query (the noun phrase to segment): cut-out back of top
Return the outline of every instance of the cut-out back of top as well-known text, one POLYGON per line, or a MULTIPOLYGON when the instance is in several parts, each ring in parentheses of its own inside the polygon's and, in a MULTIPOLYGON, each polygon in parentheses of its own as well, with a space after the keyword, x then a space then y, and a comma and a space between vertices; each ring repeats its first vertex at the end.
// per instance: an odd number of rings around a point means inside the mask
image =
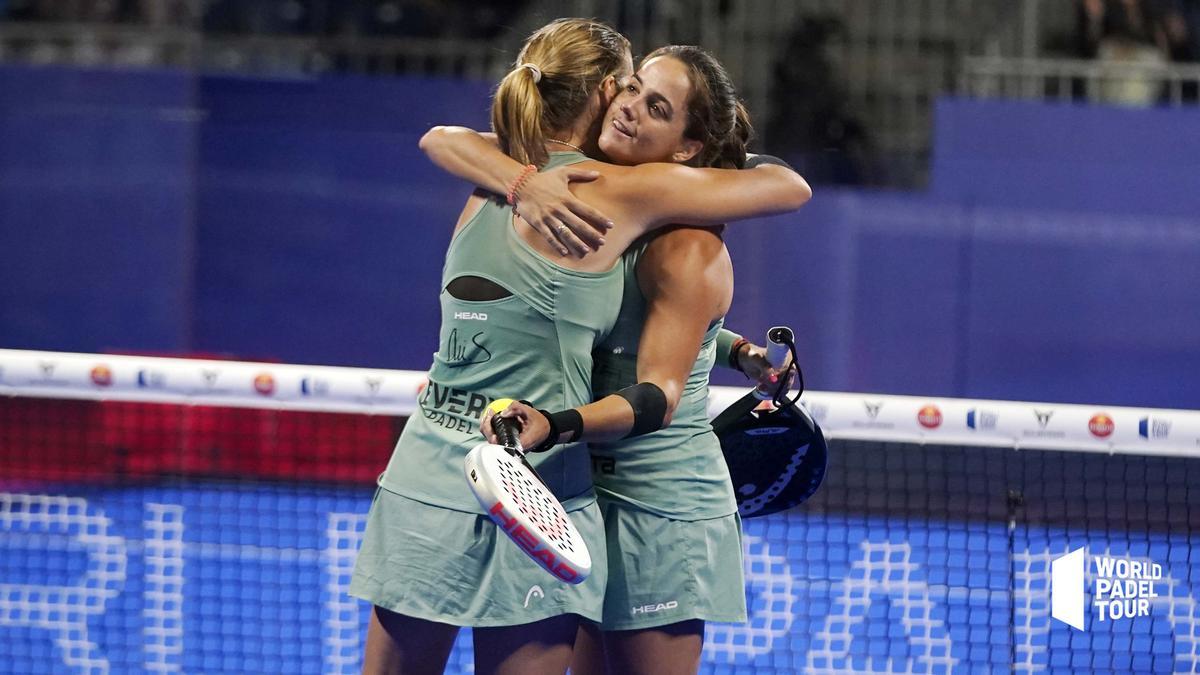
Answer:
POLYGON ((454 298, 466 301, 489 301, 503 299, 511 296, 512 292, 500 285, 490 280, 475 276, 463 276, 453 279, 446 287, 446 291, 454 298))

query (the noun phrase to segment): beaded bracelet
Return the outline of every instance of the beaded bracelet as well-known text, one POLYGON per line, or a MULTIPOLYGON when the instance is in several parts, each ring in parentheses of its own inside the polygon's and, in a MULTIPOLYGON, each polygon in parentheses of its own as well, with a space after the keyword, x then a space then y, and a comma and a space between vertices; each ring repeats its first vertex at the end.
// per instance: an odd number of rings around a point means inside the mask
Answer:
POLYGON ((521 173, 513 182, 509 188, 506 196, 508 205, 515 205, 518 198, 518 192, 531 175, 537 171, 537 167, 532 164, 528 164, 523 169, 521 173))

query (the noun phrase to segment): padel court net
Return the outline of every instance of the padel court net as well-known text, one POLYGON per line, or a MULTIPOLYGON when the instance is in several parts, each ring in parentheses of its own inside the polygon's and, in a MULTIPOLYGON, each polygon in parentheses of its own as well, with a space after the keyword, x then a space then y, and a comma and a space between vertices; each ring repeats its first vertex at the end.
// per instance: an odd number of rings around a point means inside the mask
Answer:
MULTIPOLYGON (((423 387, 423 374, 414 372, 0 350, 0 673, 358 673, 368 608, 345 593, 378 476, 419 396, 454 396, 423 387)), ((708 626, 703 673, 1200 672, 1200 413, 1195 412, 812 392, 804 400, 831 439, 828 475, 818 494, 797 510, 744 522, 748 624, 708 626)), ((469 631, 462 631, 447 672, 473 672, 469 631)), ((743 392, 715 387, 714 412, 743 392)))

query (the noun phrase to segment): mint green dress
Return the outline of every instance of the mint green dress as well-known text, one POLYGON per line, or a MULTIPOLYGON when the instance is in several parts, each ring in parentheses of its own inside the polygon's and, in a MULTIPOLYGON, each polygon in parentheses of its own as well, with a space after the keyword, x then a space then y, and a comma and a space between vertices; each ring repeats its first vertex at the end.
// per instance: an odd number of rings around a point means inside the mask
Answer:
MULTIPOLYGON (((606 592, 602 628, 609 631, 647 628, 693 619, 721 622, 744 622, 746 618, 740 520, 730 478, 718 441, 707 416, 709 373, 714 363, 717 339, 723 320, 710 324, 669 427, 653 433, 623 441, 591 444, 593 476, 607 533, 609 583, 606 592)), ((647 306, 637 283, 636 266, 647 244, 642 242, 626 251, 626 282, 618 321, 595 355, 594 390, 597 398, 637 383, 637 350, 647 306)))
MULTIPOLYGON (((515 234, 510 206, 488 201, 455 236, 447 252, 442 277, 440 345, 429 373, 429 382, 418 398, 418 410, 409 418, 381 478, 350 587, 351 594, 398 613, 461 626, 517 625, 571 612, 598 621, 607 578, 604 533, 592 486, 588 451, 584 444, 569 444, 529 458, 562 502, 583 536, 594 560, 590 577, 578 586, 562 583, 534 563, 485 516, 463 477, 463 460, 468 451, 482 440, 478 416, 494 398, 526 399, 543 409, 566 409, 592 401, 592 354, 616 321, 624 280, 623 261, 602 274, 569 270, 542 257, 515 234), (509 296, 491 301, 465 301, 444 290, 455 278, 480 277, 508 290, 509 296)), ((588 159, 580 153, 553 153, 544 170, 588 159)), ((410 251, 402 255, 426 255, 430 252, 410 251)))

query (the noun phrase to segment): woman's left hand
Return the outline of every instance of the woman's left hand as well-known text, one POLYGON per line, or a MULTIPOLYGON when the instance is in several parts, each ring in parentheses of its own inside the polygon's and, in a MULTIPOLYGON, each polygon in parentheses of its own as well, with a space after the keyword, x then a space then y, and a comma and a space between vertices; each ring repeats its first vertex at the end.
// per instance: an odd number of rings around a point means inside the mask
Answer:
POLYGON ((772 395, 780 389, 779 374, 785 372, 789 373, 784 392, 795 384, 795 370, 789 368, 792 361, 791 354, 787 354, 783 363, 776 367, 767 360, 765 348, 747 342, 739 351, 737 355, 737 361, 742 371, 750 378, 756 382, 756 388, 763 393, 772 395))

